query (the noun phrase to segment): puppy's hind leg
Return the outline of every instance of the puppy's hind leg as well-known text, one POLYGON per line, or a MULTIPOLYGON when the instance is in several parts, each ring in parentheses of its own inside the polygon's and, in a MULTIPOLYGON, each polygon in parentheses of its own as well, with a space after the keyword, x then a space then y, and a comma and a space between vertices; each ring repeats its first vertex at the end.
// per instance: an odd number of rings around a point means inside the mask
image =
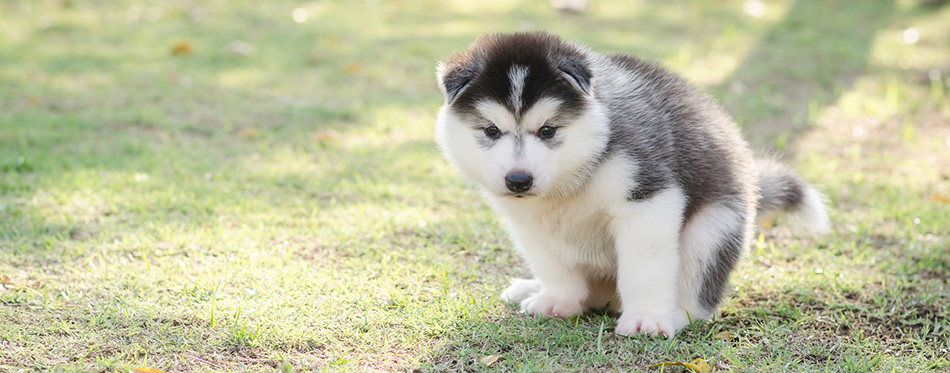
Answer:
POLYGON ((654 195, 651 199, 618 207, 611 228, 615 239, 618 269, 617 274, 617 286, 622 304, 622 312, 615 330, 618 335, 647 335, 672 337, 678 328, 674 323, 678 300, 678 281, 681 271, 678 244, 685 198, 678 189, 669 189, 654 195))
POLYGON ((683 276, 680 283, 680 311, 677 324, 685 325, 691 321, 709 318, 717 306, 726 287, 729 275, 736 263, 749 239, 751 228, 749 224, 748 211, 739 201, 713 203, 702 208, 686 223, 681 236, 682 266, 683 276))

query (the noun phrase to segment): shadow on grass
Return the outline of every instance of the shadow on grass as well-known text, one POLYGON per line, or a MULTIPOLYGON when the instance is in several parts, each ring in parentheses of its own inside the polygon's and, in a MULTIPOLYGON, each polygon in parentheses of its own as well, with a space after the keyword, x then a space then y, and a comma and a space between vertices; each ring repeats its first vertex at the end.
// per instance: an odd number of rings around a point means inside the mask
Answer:
MULTIPOLYGON (((509 312, 460 322, 445 342, 433 349, 433 354, 415 369, 423 371, 447 371, 508 370, 551 371, 580 369, 596 371, 645 369, 655 364, 672 361, 684 362, 703 357, 715 369, 749 369, 741 361, 751 358, 760 362, 757 367, 784 370, 836 369, 861 371, 884 368, 895 363, 868 355, 868 351, 900 350, 911 340, 931 355, 950 339, 950 309, 940 306, 950 300, 945 293, 917 293, 917 287, 928 287, 923 283, 909 283, 893 289, 882 289, 870 284, 860 291, 846 290, 836 295, 804 289, 765 290, 739 295, 713 320, 695 323, 680 332, 674 340, 641 337, 633 338, 614 334, 615 317, 609 315, 589 314, 578 318, 565 320, 534 318, 509 312), (480 360, 493 355, 501 355, 500 359, 490 367, 480 360)), ((926 357, 929 362, 923 369, 934 370, 950 367, 950 360, 938 354, 926 357)), ((898 370, 911 367, 896 365, 898 370)))
POLYGON ((822 109, 835 103, 867 66, 873 42, 878 31, 886 26, 895 15, 895 2, 891 0, 876 0, 857 2, 844 0, 822 1, 799 0, 795 2, 784 18, 762 37, 753 49, 722 84, 714 88, 724 105, 728 107, 742 126, 749 140, 757 146, 784 148, 786 142, 797 138, 804 134, 822 109))

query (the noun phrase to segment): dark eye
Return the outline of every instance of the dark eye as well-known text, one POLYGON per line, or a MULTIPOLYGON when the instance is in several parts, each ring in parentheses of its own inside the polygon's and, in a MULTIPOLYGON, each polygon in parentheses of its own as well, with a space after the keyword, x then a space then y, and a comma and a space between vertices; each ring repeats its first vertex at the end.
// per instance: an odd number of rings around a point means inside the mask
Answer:
POLYGON ((549 139, 553 137, 555 134, 557 129, 558 128, 547 125, 540 127, 536 135, 542 139, 549 139))
POLYGON ((490 138, 494 139, 500 137, 501 131, 494 125, 490 125, 484 128, 484 133, 490 138))

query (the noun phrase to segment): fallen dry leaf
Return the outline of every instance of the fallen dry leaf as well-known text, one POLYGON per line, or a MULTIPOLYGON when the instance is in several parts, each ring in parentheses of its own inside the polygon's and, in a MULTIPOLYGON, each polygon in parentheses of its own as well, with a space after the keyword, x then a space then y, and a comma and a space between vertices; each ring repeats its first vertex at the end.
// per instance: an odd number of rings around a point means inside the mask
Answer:
POLYGON ((151 368, 134 368, 130 370, 133 373, 165 373, 163 371, 151 368))
POLYGON ((11 280, 8 276, 4 275, 2 276, 0 276, 0 285, 7 286, 13 286, 13 284, 11 280))
POLYGON ((323 130, 318 130, 313 133, 311 137, 316 141, 325 142, 338 142, 342 139, 342 135, 338 132, 334 130, 330 129, 321 129, 323 130))
POLYGON ((946 204, 950 204, 950 197, 942 196, 943 195, 932 194, 934 195, 930 195, 930 200, 936 202, 946 204))
POLYGON ((728 341, 732 339, 732 336, 730 331, 723 331, 716 333, 712 338, 728 341))
POLYGON ((350 74, 352 74, 358 72, 361 68, 361 64, 358 62, 352 62, 345 67, 345 71, 350 74))
POLYGON ((324 59, 322 55, 316 54, 309 54, 306 58, 307 63, 314 65, 321 63, 324 59))
POLYGON ((708 373, 712 371, 708 364, 704 359, 698 358, 688 363, 678 362, 667 362, 656 364, 650 366, 651 368, 656 367, 681 366, 685 367, 696 373, 708 373))
POLYGON ((502 358, 502 355, 490 355, 483 357, 480 361, 481 363, 487 365, 485 366, 489 366, 497 361, 502 358))
POLYGON ((238 132, 238 136, 245 138, 255 138, 259 136, 260 135, 260 131, 258 129, 254 128, 247 128, 238 132))
POLYGON ((193 45, 187 41, 182 41, 177 43, 172 47, 171 52, 172 55, 175 56, 187 55, 193 53, 194 49, 193 45))

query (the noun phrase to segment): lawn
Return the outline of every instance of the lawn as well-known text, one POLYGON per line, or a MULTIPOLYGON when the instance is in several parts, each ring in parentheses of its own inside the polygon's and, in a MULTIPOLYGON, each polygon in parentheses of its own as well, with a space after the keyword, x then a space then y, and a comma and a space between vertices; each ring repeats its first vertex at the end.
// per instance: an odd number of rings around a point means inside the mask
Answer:
POLYGON ((561 14, 544 1, 256 1, 2 0, 0 14, 0 371, 124 371, 144 367, 166 371, 383 370, 662 371, 653 364, 704 359, 716 371, 950 371, 950 7, 926 0, 808 1, 740 1, 594 1, 584 14, 561 14), (829 197, 834 232, 821 238, 798 234, 778 222, 762 229, 736 271, 719 316, 692 325, 671 340, 616 336, 614 317, 597 313, 563 321, 527 317, 497 298, 509 279, 528 275, 498 218, 441 156, 431 140, 435 113, 442 100, 434 81, 434 65, 485 32, 545 29, 602 51, 626 52, 662 62, 723 102, 758 151, 789 162, 829 197))

